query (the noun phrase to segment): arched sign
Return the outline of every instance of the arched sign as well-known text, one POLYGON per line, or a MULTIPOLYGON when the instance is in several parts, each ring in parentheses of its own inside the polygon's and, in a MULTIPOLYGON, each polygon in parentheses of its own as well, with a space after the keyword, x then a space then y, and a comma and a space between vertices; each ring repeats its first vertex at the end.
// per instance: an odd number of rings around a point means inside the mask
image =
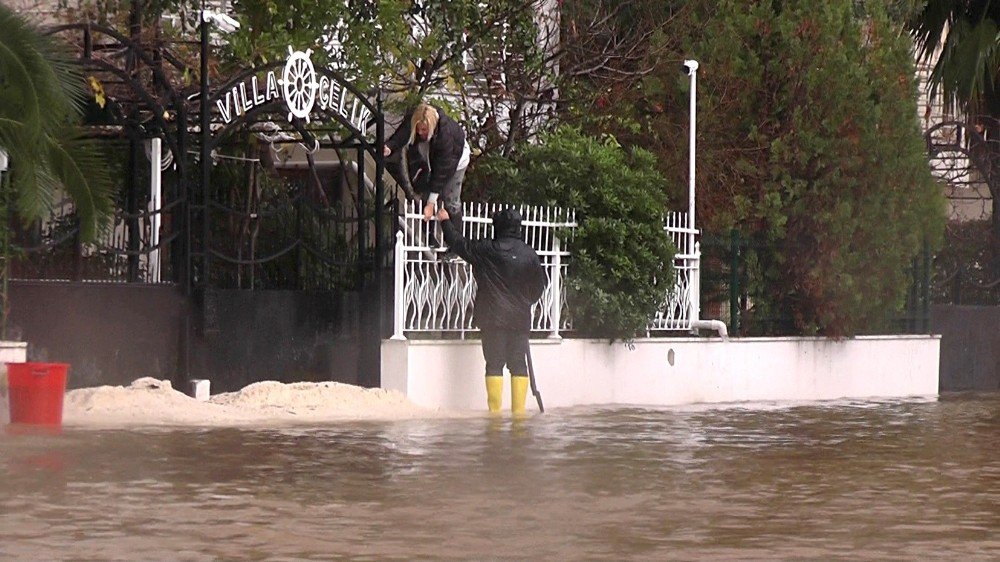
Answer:
POLYGON ((358 96, 354 89, 338 77, 318 74, 311 60, 312 50, 296 51, 289 47, 289 56, 279 75, 277 68, 264 71, 234 85, 223 93, 219 93, 215 102, 218 114, 227 126, 240 116, 254 109, 282 98, 288 110, 288 120, 299 118, 308 122, 314 109, 336 113, 364 137, 368 136, 372 114, 371 105, 358 96))

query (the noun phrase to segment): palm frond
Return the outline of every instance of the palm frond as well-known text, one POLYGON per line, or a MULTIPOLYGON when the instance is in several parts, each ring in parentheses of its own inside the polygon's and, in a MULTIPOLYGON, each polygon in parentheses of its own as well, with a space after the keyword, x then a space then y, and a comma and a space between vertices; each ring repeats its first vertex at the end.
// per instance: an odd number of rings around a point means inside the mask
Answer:
POLYGON ((1000 4, 989 0, 928 0, 909 26, 917 47, 918 58, 925 62, 936 61, 930 77, 930 93, 932 97, 941 94, 946 105, 954 109, 976 110, 990 103, 986 100, 998 90, 995 82, 1000 72, 1000 4))
POLYGON ((0 5, 0 103, 0 146, 8 152, 11 162, 11 185, 19 214, 27 221, 39 220, 50 212, 55 198, 64 192, 73 199, 81 225, 81 237, 91 241, 107 223, 112 211, 111 182, 106 168, 94 147, 78 139, 78 131, 73 125, 82 114, 85 88, 82 72, 59 43, 42 33, 7 6, 0 5))
POLYGON ((932 71, 931 78, 931 92, 934 96, 939 90, 947 105, 954 107, 963 104, 976 108, 982 102, 988 86, 992 86, 997 68, 997 55, 1000 44, 1000 31, 995 20, 985 19, 975 23, 965 20, 958 21, 952 29, 945 41, 940 57, 932 71))
MULTIPOLYGON (((34 148, 38 143, 39 138, 38 131, 28 126, 23 122, 0 115, 0 147, 3 147, 11 158, 14 158, 22 153, 32 154, 35 152, 34 148)), ((0 106, 4 102, 0 99, 0 106)))
POLYGON ((918 48, 918 57, 920 61, 928 62, 933 59, 935 53, 941 42, 943 36, 952 25, 957 18, 957 12, 960 8, 954 0, 929 0, 923 9, 910 25, 914 39, 918 48))
POLYGON ((16 198, 15 202, 21 220, 26 224, 31 224, 48 216, 52 210, 55 196, 59 188, 59 183, 44 166, 22 160, 12 169, 11 178, 11 184, 16 198))
POLYGON ((79 70, 67 72, 69 58, 51 37, 45 35, 8 7, 0 5, 0 62, 13 68, 20 67, 27 73, 19 73, 6 88, 16 92, 20 88, 31 90, 32 98, 23 98, 23 103, 36 105, 40 110, 41 123, 47 125, 60 123, 74 109, 75 97, 84 88, 79 70))
MULTIPOLYGON (((35 82, 21 53, 5 40, 0 40, 0 72, 4 77, 4 83, 0 90, 0 138, 14 135, 14 131, 7 130, 16 126, 22 135, 40 134, 43 130, 43 116, 41 98, 35 82)), ((7 146, 13 139, 4 139, 7 146)))
POLYGON ((113 208, 112 185, 107 167, 93 144, 84 140, 65 137, 57 138, 48 137, 48 156, 50 168, 58 182, 75 203, 80 226, 81 240, 91 241, 107 227, 107 221, 113 208))

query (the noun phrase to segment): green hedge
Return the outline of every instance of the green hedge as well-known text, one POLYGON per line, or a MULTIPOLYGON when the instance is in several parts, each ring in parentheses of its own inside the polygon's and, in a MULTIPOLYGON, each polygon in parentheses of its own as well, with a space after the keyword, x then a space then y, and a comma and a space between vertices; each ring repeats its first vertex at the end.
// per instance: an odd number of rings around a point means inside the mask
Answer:
POLYGON ((540 143, 521 145, 512 158, 488 157, 478 161, 470 173, 469 183, 496 201, 568 207, 576 210, 579 226, 574 232, 567 284, 567 298, 575 329, 583 336, 629 339, 644 334, 648 322, 665 297, 667 287, 672 285, 675 248, 663 231, 664 179, 658 171, 653 154, 640 149, 626 150, 611 135, 600 138, 588 137, 573 127, 562 127, 543 136, 540 143))

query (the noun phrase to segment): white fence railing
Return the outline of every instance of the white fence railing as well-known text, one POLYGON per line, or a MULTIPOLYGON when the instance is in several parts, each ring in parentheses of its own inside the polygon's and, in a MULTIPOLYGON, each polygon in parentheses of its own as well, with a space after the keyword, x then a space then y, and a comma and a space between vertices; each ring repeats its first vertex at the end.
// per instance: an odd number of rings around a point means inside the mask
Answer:
POLYGON ((693 321, 698 315, 700 267, 700 248, 696 241, 697 229, 689 226, 690 214, 677 212, 667 214, 664 230, 671 238, 677 250, 674 260, 675 279, 672 287, 667 290, 666 299, 651 321, 648 327, 648 331, 681 330, 689 330, 693 321))
MULTIPOLYGON (((442 232, 436 221, 423 221, 421 202, 407 201, 399 219, 401 227, 396 236, 395 251, 395 289, 393 339, 405 339, 405 332, 457 332, 461 334, 478 330, 472 324, 476 285, 469 265, 460 259, 447 260, 442 232)), ((572 234, 577 225, 574 211, 551 207, 519 206, 525 241, 536 250, 546 271, 548 283, 542 297, 532 308, 532 331, 549 332, 550 337, 560 337, 560 332, 572 329, 566 306, 564 286, 572 234)), ((675 278, 660 309, 650 322, 649 331, 688 330, 697 314, 699 251, 695 238, 697 230, 688 226, 688 214, 670 212, 664 229, 679 250, 675 258, 675 278)), ((464 207, 463 234, 467 239, 492 238, 492 215, 506 205, 465 203, 464 207)))
MULTIPOLYGON (((402 339, 406 332, 465 332, 477 330, 472 324, 476 285, 469 265, 462 260, 445 260, 443 236, 437 221, 424 221, 419 201, 408 201, 400 219, 402 228, 398 231, 395 248, 394 339, 402 339)), ((569 254, 568 241, 576 225, 574 212, 552 207, 519 206, 525 242, 534 248, 540 257, 548 278, 546 289, 532 311, 532 330, 548 332, 557 338, 560 331, 571 328, 567 315, 563 314, 566 303, 563 282, 566 272, 566 258, 569 254)), ((468 239, 493 237, 491 215, 507 205, 467 203, 463 205, 463 235, 468 239)))

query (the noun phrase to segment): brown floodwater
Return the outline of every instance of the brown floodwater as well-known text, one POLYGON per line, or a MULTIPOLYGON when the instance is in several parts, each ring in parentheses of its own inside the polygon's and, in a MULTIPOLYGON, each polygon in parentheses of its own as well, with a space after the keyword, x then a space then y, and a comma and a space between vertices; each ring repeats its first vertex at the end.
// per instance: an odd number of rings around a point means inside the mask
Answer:
POLYGON ((650 409, 621 407, 562 409, 522 419, 471 418, 352 423, 290 428, 142 428, 126 430, 65 429, 60 435, 0 435, 0 560, 128 560, 531 559, 901 559, 1000 560, 1000 395, 946 395, 935 401, 871 401, 650 409))

